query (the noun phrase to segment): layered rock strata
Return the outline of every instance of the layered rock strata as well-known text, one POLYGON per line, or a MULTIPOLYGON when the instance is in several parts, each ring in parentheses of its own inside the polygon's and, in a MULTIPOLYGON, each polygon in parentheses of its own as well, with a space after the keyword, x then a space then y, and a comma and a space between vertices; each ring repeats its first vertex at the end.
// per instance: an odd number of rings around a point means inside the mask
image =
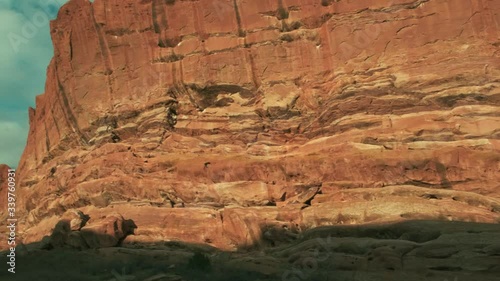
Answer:
POLYGON ((29 244, 52 234, 55 225, 76 208, 91 218, 88 223, 114 212, 136 223, 135 235, 126 236, 124 244, 171 240, 208 244, 228 251, 268 243, 272 246, 296 237, 305 230, 325 225, 375 223, 404 220, 433 219, 499 223, 500 215, 500 58, 500 2, 491 0, 466 1, 400 0, 386 1, 254 0, 188 1, 132 0, 72 0, 61 8, 50 28, 55 51, 48 68, 45 93, 36 98, 36 109, 30 109, 30 133, 19 167, 20 182, 19 199, 23 243, 29 244))

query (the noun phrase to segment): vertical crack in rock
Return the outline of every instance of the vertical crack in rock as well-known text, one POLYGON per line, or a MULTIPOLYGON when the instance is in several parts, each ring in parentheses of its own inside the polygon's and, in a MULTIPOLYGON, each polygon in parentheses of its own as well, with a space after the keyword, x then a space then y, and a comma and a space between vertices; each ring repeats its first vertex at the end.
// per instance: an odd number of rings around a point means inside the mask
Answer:
POLYGON ((57 87, 56 93, 59 94, 59 101, 63 103, 60 106, 66 121, 68 122, 68 127, 72 128, 73 132, 77 134, 79 138, 78 142, 83 142, 83 146, 88 144, 88 138, 81 132, 76 118, 74 114, 71 109, 66 92, 65 91, 64 87, 61 83, 57 71, 57 65, 55 64, 54 70, 56 79, 57 87))
POLYGON ((184 72, 183 62, 181 59, 179 62, 179 69, 180 67, 179 72, 181 77, 180 78, 180 82, 183 83, 184 81, 184 75, 183 70, 184 72))
POLYGON ((208 35, 205 30, 203 22, 203 20, 200 16, 199 6, 196 3, 198 2, 192 2, 194 25, 195 30, 200 38, 202 42, 203 49, 206 51, 205 44, 205 40, 208 39, 208 35))
POLYGON ((50 141, 48 131, 47 124, 48 123, 44 122, 45 132, 45 143, 47 152, 50 153, 50 141))
POLYGON ((174 84, 182 84, 182 79, 180 82, 177 78, 177 63, 173 63, 171 64, 172 72, 172 80, 174 84))
POLYGON ((104 63, 105 69, 105 75, 110 75, 113 71, 112 61, 107 42, 104 34, 102 30, 102 26, 96 22, 95 18, 94 9, 92 5, 91 7, 91 18, 93 25, 95 31, 98 38, 98 43, 99 45, 102 62, 104 63))
POLYGON ((278 0, 277 18, 280 20, 283 20, 288 18, 289 17, 289 13, 287 9, 284 7, 283 0, 278 0))
MULTIPOLYGON (((29 110, 28 115, 30 128, 28 134, 28 146, 30 138, 33 138, 33 142, 36 143, 37 139, 36 138, 37 126, 38 128, 36 121, 36 109, 31 107, 29 107, 28 112, 29 110)), ((38 164, 39 162, 38 154, 36 150, 36 145, 35 148, 33 155, 34 155, 35 163, 38 164)), ((20 164, 20 168, 22 168, 23 164, 20 164)))
POLYGON ((73 37, 72 39, 73 34, 73 30, 70 31, 69 40, 69 52, 70 62, 73 61, 73 37))
POLYGON ((169 38, 168 31, 167 33, 169 27, 166 9, 167 7, 164 5, 165 1, 161 0, 153 0, 152 5, 152 17, 153 25, 155 33, 159 34, 158 42, 158 46, 163 48, 164 47, 173 47, 179 42, 174 38, 169 38))
POLYGON ((167 18, 163 4, 163 0, 153 0, 152 3, 152 17, 153 25, 155 33, 159 34, 163 33, 164 30, 168 28, 168 23, 167 18))
POLYGON ((237 21, 238 29, 238 36, 241 37, 245 37, 245 32, 242 28, 241 18, 238 5, 237 2, 237 0, 233 0, 233 4, 235 12, 235 16, 237 21))
POLYGON ((56 128, 58 134, 59 140, 61 137, 61 132, 58 122, 55 117, 54 109, 52 106, 50 110, 51 111, 51 115, 53 123, 56 128))
POLYGON ((110 109, 112 110, 114 102, 113 101, 113 90, 111 81, 111 77, 110 77, 113 72, 113 64, 112 59, 107 41, 101 25, 97 23, 95 17, 94 8, 92 4, 90 7, 91 10, 90 13, 94 29, 98 38, 98 42, 100 51, 101 59, 104 64, 105 69, 104 73, 106 81, 108 86, 108 93, 110 109))
POLYGON ((258 77, 255 63, 254 56, 251 49, 246 49, 247 51, 246 53, 247 59, 250 63, 250 68, 252 80, 254 85, 257 89, 260 87, 261 83, 259 77, 258 77))

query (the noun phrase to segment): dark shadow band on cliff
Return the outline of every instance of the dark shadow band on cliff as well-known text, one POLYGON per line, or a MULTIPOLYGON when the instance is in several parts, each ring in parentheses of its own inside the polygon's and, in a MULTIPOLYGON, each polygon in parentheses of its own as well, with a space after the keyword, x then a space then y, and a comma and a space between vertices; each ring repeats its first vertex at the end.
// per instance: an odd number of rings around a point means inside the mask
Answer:
MULTIPOLYGON (((2 262, 0 280, 34 280, 41 281, 63 280, 67 281, 104 280, 187 280, 333 280, 482 280, 496 280, 500 274, 500 224, 440 221, 408 221, 384 224, 323 226, 307 230, 302 233, 288 234, 284 228, 267 226, 266 234, 256 245, 234 252, 224 252, 210 246, 179 241, 161 241, 150 243, 122 243, 123 239, 117 241, 115 235, 106 235, 86 230, 82 232, 72 231, 70 222, 64 220, 59 222, 48 241, 19 246, 16 250, 16 274, 8 273, 6 263, 2 262), (115 247, 95 248, 107 241, 115 247)), ((133 231, 136 227, 133 221, 125 220, 124 224, 130 227, 125 235, 134 235, 133 231)), ((1 252, 2 261, 9 252, 1 252)), ((116 232, 119 227, 113 227, 116 232)))

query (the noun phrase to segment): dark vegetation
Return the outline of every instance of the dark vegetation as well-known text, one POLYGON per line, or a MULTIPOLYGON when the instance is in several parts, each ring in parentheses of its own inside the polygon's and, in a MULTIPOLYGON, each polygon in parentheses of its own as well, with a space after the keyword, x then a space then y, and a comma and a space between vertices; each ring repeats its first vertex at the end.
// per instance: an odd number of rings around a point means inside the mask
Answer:
POLYGON ((153 61, 154 62, 156 63, 161 62, 168 63, 178 61, 183 59, 184 57, 185 56, 174 54, 176 53, 173 53, 168 56, 162 57, 153 61))

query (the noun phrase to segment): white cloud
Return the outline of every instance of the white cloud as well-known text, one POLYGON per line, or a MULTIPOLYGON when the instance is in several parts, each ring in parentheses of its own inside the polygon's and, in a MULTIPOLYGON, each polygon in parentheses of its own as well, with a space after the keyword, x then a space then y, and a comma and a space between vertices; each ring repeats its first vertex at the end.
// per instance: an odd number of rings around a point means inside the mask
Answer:
POLYGON ((2 22, 0 25, 0 57, 0 84, 5 91, 2 95, 16 93, 16 98, 22 99, 26 106, 34 106, 34 97, 44 91, 43 83, 45 79, 45 71, 51 56, 53 55, 52 44, 50 40, 48 20, 45 25, 41 25, 35 29, 31 38, 27 37, 23 31, 28 30, 27 26, 33 26, 30 19, 16 11, 12 10, 0 10, 0 18, 2 22), (17 38, 17 42, 12 40, 17 38), (19 43, 16 45, 12 43, 19 43))
POLYGON ((34 107, 35 96, 43 93, 46 76, 46 68, 53 54, 49 30, 49 20, 54 18, 58 9, 67 0, 0 0, 0 87, 3 91, 0 91, 0 163, 5 163, 13 167, 17 165, 25 145, 28 131, 28 106, 34 107), (17 39, 17 45, 12 43, 12 38, 17 39))
POLYGON ((18 122, 4 121, 0 121, 0 133, 1 131, 0 140, 1 145, 0 154, 0 162, 8 165, 11 167, 17 167, 20 155, 23 152, 27 136, 27 128, 22 126, 18 122), (24 140, 24 142, 20 142, 20 140, 24 140))
POLYGON ((2 34, 3 40, 0 40, 0 48, 2 51, 0 54, 0 62, 2 65, 6 63, 12 64, 16 59, 14 55, 14 51, 8 39, 7 38, 8 34, 13 33, 20 33, 20 28, 24 20, 22 15, 14 11, 0 9, 0 17, 2 20, 2 24, 0 24, 0 34, 2 34))
POLYGON ((11 9, 11 6, 12 8, 14 2, 16 1, 14 0, 2 0, 4 1, 0 2, 0 9, 11 9))

